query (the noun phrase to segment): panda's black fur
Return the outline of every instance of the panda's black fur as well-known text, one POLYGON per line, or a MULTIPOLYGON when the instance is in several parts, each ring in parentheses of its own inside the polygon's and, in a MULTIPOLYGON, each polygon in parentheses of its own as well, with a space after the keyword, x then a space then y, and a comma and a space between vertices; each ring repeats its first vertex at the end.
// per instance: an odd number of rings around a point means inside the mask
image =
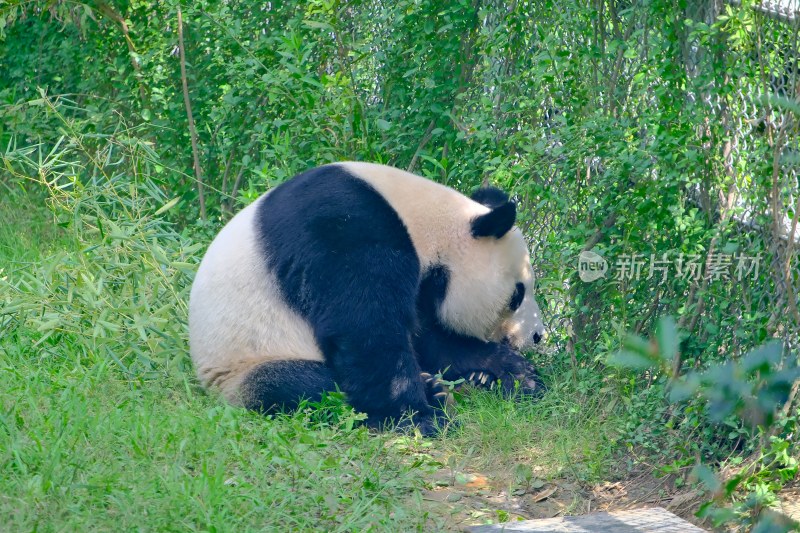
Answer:
MULTIPOLYGON (((368 413, 377 420, 398 416, 397 405, 403 405, 425 416, 430 413, 408 336, 415 326, 415 304, 420 264, 409 236, 397 214, 385 199, 363 182, 336 167, 321 167, 304 173, 275 189, 258 210, 257 220, 259 237, 270 269, 276 273, 284 297, 289 306, 309 323, 330 369, 316 366, 325 381, 335 374, 339 385, 355 408, 368 413), (380 353, 392 353, 392 357, 369 356, 380 353)), ((266 408, 273 400, 271 393, 266 402, 254 393, 254 402, 247 407, 266 408)), ((294 391, 310 397, 317 397, 314 386, 294 391)))
MULTIPOLYGON (((319 400, 324 391, 343 390, 353 407, 368 414, 368 423, 379 425, 414 412, 414 422, 424 434, 433 434, 439 413, 431 403, 437 391, 428 375, 443 372, 448 381, 480 375, 486 385, 499 379, 508 391, 517 384, 523 393, 540 393, 541 384, 533 366, 510 345, 457 331, 459 326, 443 323, 441 316, 455 266, 431 260, 423 265, 409 231, 410 224, 379 189, 381 181, 371 182, 369 173, 398 172, 385 166, 328 165, 309 170, 278 186, 251 208, 244 228, 253 233, 237 247, 233 230, 219 237, 228 250, 254 263, 243 275, 226 277, 225 261, 231 260, 231 268, 243 268, 217 250, 207 252, 213 265, 199 271, 190 303, 190 331, 192 354, 203 382, 209 386, 231 384, 226 396, 248 408, 266 412, 276 407, 293 409, 301 399, 319 400), (234 317, 224 315, 238 309, 236 298, 244 299, 240 313, 262 312, 275 321, 276 331, 293 327, 292 321, 299 321, 298 341, 317 345, 318 355, 291 353, 258 354, 259 336, 272 335, 269 323, 245 325, 238 331, 234 317), (208 327, 216 327, 224 336, 228 330, 232 340, 213 338, 221 347, 240 342, 248 355, 234 361, 204 350, 208 327), (259 300, 257 282, 249 279, 262 269, 271 280, 259 300), (207 308, 227 298, 219 312, 207 308), (241 296, 229 296, 223 284, 227 284, 241 296), (257 250, 242 250, 253 245, 257 250), (273 310, 284 305, 288 310, 273 310), (228 327, 214 321, 224 320, 228 327), (247 294, 251 282, 253 294, 247 294)), ((474 201, 489 208, 465 221, 472 238, 488 247, 511 231, 517 210, 500 189, 482 188, 473 195, 474 201)), ((525 286, 512 278, 503 287, 507 313, 514 313, 525 297, 525 286)), ((407 185, 423 189, 415 176, 407 185)), ((537 343, 542 334, 541 327, 533 333, 537 343)), ((430 189, 444 196, 444 190, 430 189)))

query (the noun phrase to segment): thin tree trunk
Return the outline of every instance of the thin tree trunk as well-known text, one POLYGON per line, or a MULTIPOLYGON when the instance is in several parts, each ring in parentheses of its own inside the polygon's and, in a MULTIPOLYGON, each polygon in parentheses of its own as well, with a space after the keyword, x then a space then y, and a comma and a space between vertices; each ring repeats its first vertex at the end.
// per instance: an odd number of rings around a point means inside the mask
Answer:
POLYGON ((195 174, 198 187, 198 192, 200 208, 200 215, 202 220, 207 220, 204 193, 204 184, 200 164, 199 154, 196 129, 191 106, 186 70, 185 51, 183 32, 182 12, 179 4, 177 7, 178 31, 180 62, 181 78, 184 98, 191 141, 195 174))
POLYGON ((243 174, 246 166, 242 165, 239 170, 235 179, 231 193, 228 198, 227 202, 227 206, 226 211, 231 212, 233 208, 233 205, 236 200, 240 186, 243 174))
POLYGON ((791 266, 793 257, 797 226, 798 226, 798 215, 800 215, 800 194, 798 194, 798 199, 795 207, 788 239, 787 240, 786 255, 783 272, 788 294, 788 301, 797 325, 800 326, 800 312, 797 307, 796 302, 797 297, 794 292, 793 285, 794 281, 792 277, 791 266))

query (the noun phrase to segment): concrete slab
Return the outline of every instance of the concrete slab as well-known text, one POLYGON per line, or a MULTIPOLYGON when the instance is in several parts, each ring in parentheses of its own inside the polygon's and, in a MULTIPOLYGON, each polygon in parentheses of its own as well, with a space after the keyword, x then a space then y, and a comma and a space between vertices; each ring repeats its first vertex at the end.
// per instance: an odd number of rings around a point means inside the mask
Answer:
POLYGON ((703 533, 704 530, 678 517, 662 508, 637 509, 607 513, 593 513, 586 515, 524 521, 482 526, 475 526, 468 529, 471 533, 492 533, 496 532, 521 533, 703 533))

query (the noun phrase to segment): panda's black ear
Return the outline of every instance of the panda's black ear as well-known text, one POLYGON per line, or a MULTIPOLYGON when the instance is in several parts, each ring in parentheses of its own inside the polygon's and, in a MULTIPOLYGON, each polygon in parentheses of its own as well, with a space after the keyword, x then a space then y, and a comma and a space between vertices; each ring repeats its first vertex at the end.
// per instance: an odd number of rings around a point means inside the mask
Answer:
POLYGON ((514 226, 516 215, 516 205, 512 202, 507 202, 497 207, 494 207, 491 211, 472 220, 471 227, 473 237, 477 238, 484 237, 492 237, 499 238, 506 234, 514 226))
POLYGON ((471 199, 483 205, 493 209, 509 202, 509 198, 507 194, 499 188, 488 186, 484 186, 475 190, 471 195, 471 199))

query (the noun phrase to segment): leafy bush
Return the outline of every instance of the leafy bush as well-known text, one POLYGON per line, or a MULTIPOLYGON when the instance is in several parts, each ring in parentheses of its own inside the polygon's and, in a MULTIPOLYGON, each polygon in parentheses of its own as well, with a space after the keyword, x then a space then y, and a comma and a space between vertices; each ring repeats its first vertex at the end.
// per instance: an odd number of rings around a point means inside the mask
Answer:
POLYGON ((57 346, 79 345, 88 365, 112 359, 129 378, 155 376, 174 368, 190 373, 186 352, 186 313, 189 288, 202 245, 182 236, 160 215, 175 205, 152 180, 136 177, 141 143, 127 143, 109 139, 87 158, 95 165, 86 180, 86 168, 74 154, 83 149, 82 138, 63 138, 50 153, 42 153, 43 146, 8 152, 2 157, 6 167, 19 179, 32 180, 47 191, 47 201, 53 214, 53 222, 68 231, 71 247, 56 252, 34 267, 3 272, 0 282, 0 335, 45 353, 58 353, 57 346))
MULTIPOLYGON (((741 360, 713 364, 703 371, 694 371, 682 377, 673 375, 669 387, 669 401, 673 404, 684 404, 682 424, 688 421, 719 424, 726 430, 734 429, 730 436, 736 439, 749 432, 763 444, 743 465, 741 456, 732 460, 721 480, 706 463, 698 462, 693 470, 694 478, 702 482, 713 498, 699 509, 699 516, 710 518, 717 527, 731 521, 754 526, 756 531, 789 531, 796 526, 761 511, 776 503, 775 493, 800 472, 799 449, 794 434, 798 429, 796 413, 781 410, 790 398, 793 385, 800 377, 800 367, 795 356, 784 352, 784 342, 772 341, 746 354, 741 360)), ((680 335, 673 318, 661 318, 653 343, 632 335, 627 338, 624 349, 612 355, 609 362, 619 367, 671 376, 673 359, 678 355, 680 335)), ((715 457, 706 455, 716 447, 704 439, 695 445, 703 458, 715 464, 715 457)), ((671 416, 679 416, 680 410, 675 409, 671 416)))

